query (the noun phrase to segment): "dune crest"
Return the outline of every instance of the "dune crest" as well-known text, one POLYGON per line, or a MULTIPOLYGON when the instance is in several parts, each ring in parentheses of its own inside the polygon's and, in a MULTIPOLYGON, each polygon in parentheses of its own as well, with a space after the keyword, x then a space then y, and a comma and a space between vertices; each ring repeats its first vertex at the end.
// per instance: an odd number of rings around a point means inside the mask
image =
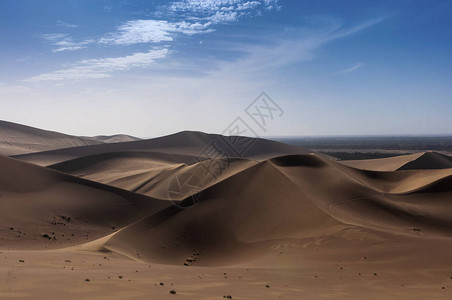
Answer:
POLYGON ((31 153, 63 148, 100 144, 101 142, 89 139, 64 134, 56 132, 39 129, 28 126, 18 124, 0 120, 0 155, 18 155, 27 153, 31 153))
POLYGON ((194 163, 201 159, 212 158, 209 154, 210 148, 221 148, 221 153, 215 153, 219 156, 230 157, 240 157, 260 160, 284 154, 305 154, 313 152, 302 148, 273 141, 246 137, 228 137, 215 134, 208 134, 200 132, 186 131, 162 137, 152 139, 129 142, 124 142, 109 144, 104 144, 76 147, 15 156, 14 157, 19 159, 41 165, 46 166, 82 157, 108 153, 132 151, 137 152, 157 152, 163 155, 176 155, 192 157, 189 163, 194 163))
POLYGON ((348 161, 341 161, 342 164, 353 167, 366 170, 381 171, 411 170, 434 169, 443 169, 452 168, 452 157, 431 151, 429 152, 423 152, 412 154, 379 159, 348 161))

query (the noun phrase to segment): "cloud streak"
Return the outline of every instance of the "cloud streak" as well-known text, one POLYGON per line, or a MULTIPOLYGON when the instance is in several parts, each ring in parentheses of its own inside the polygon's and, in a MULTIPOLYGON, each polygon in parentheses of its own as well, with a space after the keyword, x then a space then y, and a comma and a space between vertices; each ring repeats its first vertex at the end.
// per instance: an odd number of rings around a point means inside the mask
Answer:
POLYGON ((56 22, 57 26, 69 28, 75 28, 79 27, 79 25, 67 23, 60 20, 59 20, 56 22))
POLYGON ((351 73, 365 66, 365 64, 361 63, 357 63, 353 65, 352 66, 341 71, 341 73, 351 73))
POLYGON ((170 50, 167 48, 155 48, 145 52, 138 52, 130 55, 119 57, 92 59, 79 61, 73 64, 68 68, 48 73, 41 74, 24 80, 26 82, 33 83, 47 81, 82 80, 85 79, 91 79, 111 77, 111 74, 116 71, 128 70, 132 68, 141 68, 148 67, 157 60, 165 58, 170 54, 170 50))
POLYGON ((76 42, 67 34, 63 33, 57 33, 53 34, 42 34, 40 37, 45 40, 49 41, 55 48, 51 51, 55 53, 65 51, 73 51, 82 49, 87 47, 87 45, 94 43, 94 40, 90 39, 91 40, 85 40, 80 42, 76 42))

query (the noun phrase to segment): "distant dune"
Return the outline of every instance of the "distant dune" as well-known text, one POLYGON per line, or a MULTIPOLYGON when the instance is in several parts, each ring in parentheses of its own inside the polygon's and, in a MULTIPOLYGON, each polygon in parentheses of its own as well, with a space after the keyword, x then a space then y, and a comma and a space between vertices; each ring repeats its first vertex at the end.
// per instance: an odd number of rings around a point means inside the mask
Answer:
POLYGON ((268 158, 284 154, 304 154, 312 152, 302 148, 264 139, 253 139, 246 137, 237 137, 225 138, 219 135, 188 131, 178 133, 162 137, 152 139, 118 143, 94 145, 69 148, 24 155, 14 156, 21 160, 30 162, 41 165, 48 165, 81 157, 116 152, 132 151, 159 152, 165 155, 172 154, 193 157, 192 161, 198 158, 209 157, 208 152, 216 145, 221 146, 222 155, 233 157, 245 157, 256 159, 268 158))
POLYGON ((129 135, 121 134, 108 136, 82 137, 74 136, 27 126, 0 120, 0 155, 4 155, 8 156, 39 152, 57 149, 101 144, 106 143, 114 143, 136 141, 141 139, 129 135))
POLYGON ((80 146, 100 144, 101 142, 90 139, 73 136, 51 131, 44 130, 0 120, 0 154, 5 155, 16 155, 56 149, 80 146))
POLYGON ((116 135, 112 135, 108 136, 102 135, 91 137, 83 137, 81 138, 89 139, 102 142, 105 143, 110 143, 127 142, 141 140, 140 138, 135 137, 128 135, 122 134, 118 134, 116 135))
POLYGON ((382 299, 443 298, 452 286, 452 259, 450 252, 452 245, 452 161, 450 157, 431 152, 375 160, 338 162, 308 150, 262 139, 236 138, 187 131, 155 139, 82 146, 17 156, 13 158, 0 156, 0 251, 2 255, 0 286, 4 296, 13 296, 9 282, 18 281, 15 290, 25 294, 35 291, 44 297, 41 287, 51 287, 53 294, 63 295, 66 289, 77 291, 83 296, 115 297, 119 295, 140 298, 150 295, 160 298, 170 297, 169 289, 192 299, 222 298, 233 293, 235 299, 246 299, 261 295, 265 298, 312 299, 328 297, 337 298, 382 299), (210 148, 222 144, 222 156, 210 148), (13 279, 8 270, 20 270, 13 279), (52 278, 49 283, 39 278, 52 278))

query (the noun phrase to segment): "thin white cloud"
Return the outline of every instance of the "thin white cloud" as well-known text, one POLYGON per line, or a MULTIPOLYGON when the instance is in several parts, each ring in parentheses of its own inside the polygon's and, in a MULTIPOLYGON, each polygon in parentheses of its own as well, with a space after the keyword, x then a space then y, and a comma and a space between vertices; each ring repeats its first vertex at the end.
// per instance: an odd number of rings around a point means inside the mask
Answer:
POLYGON ((60 20, 59 20, 55 23, 59 26, 62 27, 71 28, 75 28, 79 27, 79 25, 67 23, 60 20))
POLYGON ((182 12, 187 11, 197 13, 201 13, 210 14, 215 13, 219 11, 233 11, 250 9, 254 9, 260 6, 265 9, 272 9, 278 7, 278 0, 262 0, 258 1, 236 0, 186 0, 173 2, 169 5, 169 11, 182 12))
POLYGON ((171 26, 167 21, 147 20, 135 20, 133 21, 129 21, 118 27, 118 32, 110 34, 105 37, 100 39, 99 42, 103 44, 110 44, 127 45, 139 43, 149 43, 151 42, 156 43, 166 41, 164 42, 174 41, 169 30, 171 26))
POLYGON ((134 21, 129 21, 119 26, 117 32, 109 34, 99 40, 99 43, 104 44, 129 45, 140 43, 152 43, 169 42, 173 41, 175 33, 181 33, 189 35, 200 33, 211 32, 207 29, 210 25, 210 23, 198 23, 200 22, 190 23, 185 21, 173 23, 171 22, 160 20, 132 20, 134 21))
POLYGON ((58 46, 58 48, 54 49, 53 52, 72 51, 81 49, 86 48, 86 46, 94 42, 94 40, 87 40, 79 42, 73 42, 71 38, 67 38, 54 43, 55 46, 58 46))
POLYGON ((237 21, 241 15, 239 12, 235 11, 217 11, 216 13, 206 18, 210 21, 215 24, 221 23, 225 23, 230 22, 237 21))
POLYGON ((371 19, 356 26, 344 29, 338 30, 337 30, 335 34, 331 35, 331 39, 334 39, 344 37, 361 31, 365 29, 381 22, 385 20, 388 17, 381 16, 383 17, 379 17, 371 19))
POLYGON ((353 65, 352 66, 341 71, 341 73, 350 73, 355 71, 365 66, 365 64, 361 63, 357 63, 353 65))
POLYGON ((148 67, 157 60, 167 57, 171 51, 167 48, 155 48, 145 52, 139 52, 127 56, 107 58, 92 59, 79 61, 71 65, 69 68, 60 70, 53 72, 41 74, 24 80, 26 82, 35 83, 45 81, 53 81, 76 80, 102 78, 111 77, 111 74, 116 71, 127 70, 133 68, 138 68, 148 67))
MULTIPOLYGON (((260 4, 261 6, 261 2, 257 1, 245 1, 247 2, 239 3, 237 6, 237 10, 248 10, 257 8, 260 4)), ((264 5, 267 7, 268 7, 268 5, 264 5)), ((265 1, 264 2, 265 4, 265 1)))
POLYGON ((55 54, 57 52, 68 51, 72 51, 81 49, 86 48, 87 45, 91 44, 95 41, 93 40, 86 40, 78 42, 75 42, 68 34, 62 33, 56 33, 52 34, 43 34, 39 37, 48 41, 54 46, 57 47, 52 50, 55 54))
POLYGON ((52 34, 44 34, 40 35, 40 37, 49 41, 54 42, 65 38, 69 36, 67 34, 59 33, 54 33, 52 34))
POLYGON ((265 7, 267 10, 278 9, 278 10, 282 8, 281 7, 278 3, 278 0, 264 0, 265 7))

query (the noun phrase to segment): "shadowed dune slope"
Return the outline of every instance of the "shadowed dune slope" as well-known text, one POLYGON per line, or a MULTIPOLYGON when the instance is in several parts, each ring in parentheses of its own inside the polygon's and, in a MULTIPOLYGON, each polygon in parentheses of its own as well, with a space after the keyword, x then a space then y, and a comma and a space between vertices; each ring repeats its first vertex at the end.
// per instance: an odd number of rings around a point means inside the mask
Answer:
POLYGON ((349 161, 340 161, 341 164, 365 170, 382 171, 411 170, 432 169, 441 169, 452 168, 452 157, 434 152, 422 152, 419 153, 379 159, 349 161))
POLYGON ((44 130, 0 120, 0 155, 16 155, 50 150, 62 148, 75 147, 80 146, 93 145, 103 143, 100 141, 96 141, 88 138, 84 138, 73 136, 51 131, 44 130))
POLYGON ((0 205, 0 247, 12 249, 33 249, 58 248, 80 244, 110 234, 120 228, 128 225, 143 216, 157 211, 169 205, 167 201, 161 201, 109 186, 75 177, 44 168, 5 157, 0 155, 0 205))
POLYGON ((45 166, 85 156, 115 152, 136 151, 142 151, 158 152, 168 154, 176 154, 193 157, 190 164, 195 163, 200 159, 208 157, 212 157, 212 153, 219 158, 223 156, 250 158, 258 160, 262 160, 276 156, 288 154, 305 154, 311 152, 302 148, 281 143, 262 139, 256 139, 245 137, 229 137, 213 134, 207 134, 199 132, 185 131, 178 133, 153 139, 111 144, 104 144, 63 149, 52 151, 47 151, 34 154, 20 155, 15 157, 21 160, 26 161, 45 166))
POLYGON ((426 152, 416 159, 409 162, 397 169, 398 170, 405 170, 426 169, 439 169, 452 168, 452 157, 433 152, 426 152))

